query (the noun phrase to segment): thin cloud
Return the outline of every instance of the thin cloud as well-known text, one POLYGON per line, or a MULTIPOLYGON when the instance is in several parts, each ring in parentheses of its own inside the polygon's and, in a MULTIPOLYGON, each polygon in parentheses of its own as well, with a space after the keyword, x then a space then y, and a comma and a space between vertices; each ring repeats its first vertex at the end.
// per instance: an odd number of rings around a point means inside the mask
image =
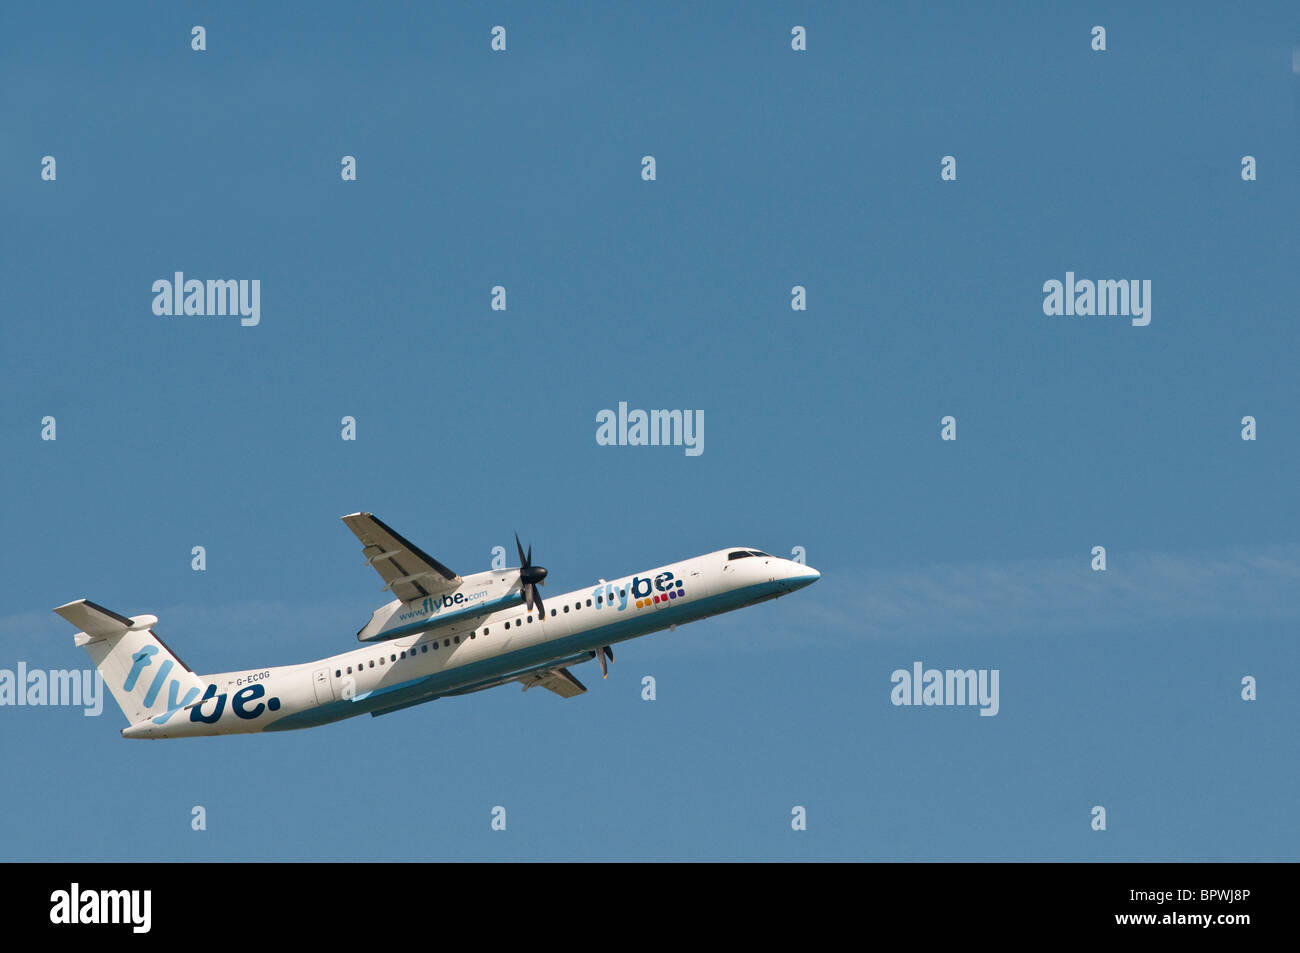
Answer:
POLYGON ((1145 624, 1184 621, 1233 623, 1300 620, 1300 545, 1283 545, 1190 553, 1109 551, 1107 572, 1092 572, 1087 553, 1071 558, 938 565, 891 570, 826 571, 813 605, 802 610, 814 626, 864 638, 978 635, 1025 632, 1051 633, 1101 627, 1131 630, 1145 624))

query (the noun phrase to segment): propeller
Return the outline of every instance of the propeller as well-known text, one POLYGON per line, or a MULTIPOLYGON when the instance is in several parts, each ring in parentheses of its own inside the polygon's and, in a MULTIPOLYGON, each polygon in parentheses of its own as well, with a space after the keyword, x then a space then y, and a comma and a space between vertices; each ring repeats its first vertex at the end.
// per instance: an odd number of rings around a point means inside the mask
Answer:
POLYGON ((544 585, 548 572, 544 567, 531 565, 531 543, 526 556, 516 532, 516 542, 521 563, 520 576, 524 598, 528 608, 531 612, 535 604, 539 614, 544 614, 544 608, 542 600, 536 589, 537 585, 544 585))
POLYGON ((611 664, 614 660, 614 654, 610 646, 604 646, 597 654, 600 664, 602 672, 602 678, 607 678, 608 673, 608 669, 606 661, 606 656, 611 664))

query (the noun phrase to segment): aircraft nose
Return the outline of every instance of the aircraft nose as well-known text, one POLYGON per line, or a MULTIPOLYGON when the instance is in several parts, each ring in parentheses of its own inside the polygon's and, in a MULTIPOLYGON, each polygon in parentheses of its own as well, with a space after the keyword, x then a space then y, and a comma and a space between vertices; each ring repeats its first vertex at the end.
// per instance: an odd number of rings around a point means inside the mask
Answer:
POLYGON ((820 572, 811 567, 796 563, 792 563, 790 572, 785 581, 786 585, 793 591, 807 586, 818 580, 821 576, 820 572))

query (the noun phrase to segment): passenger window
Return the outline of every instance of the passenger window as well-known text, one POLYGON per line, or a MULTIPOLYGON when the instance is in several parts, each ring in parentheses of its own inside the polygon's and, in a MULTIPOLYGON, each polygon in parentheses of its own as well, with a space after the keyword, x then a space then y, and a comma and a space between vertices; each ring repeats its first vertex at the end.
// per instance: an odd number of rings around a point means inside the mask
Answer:
POLYGON ((460 643, 460 636, 458 635, 454 637, 454 641, 457 645, 458 644, 460 643))
POLYGON ((373 659, 369 661, 369 666, 370 668, 374 668, 375 664, 375 662, 373 659))
POLYGON ((586 600, 586 604, 589 608, 590 607, 592 606, 592 602, 591 598, 586 600))
POLYGON ((564 606, 564 612, 566 613, 570 612, 569 607, 566 603, 564 606))
POLYGON ((429 649, 429 648, 428 644, 424 644, 423 646, 422 644, 421 650, 423 653, 427 653, 429 649))
POLYGON ((533 617, 529 614, 526 618, 527 622, 531 624, 533 621, 533 617))

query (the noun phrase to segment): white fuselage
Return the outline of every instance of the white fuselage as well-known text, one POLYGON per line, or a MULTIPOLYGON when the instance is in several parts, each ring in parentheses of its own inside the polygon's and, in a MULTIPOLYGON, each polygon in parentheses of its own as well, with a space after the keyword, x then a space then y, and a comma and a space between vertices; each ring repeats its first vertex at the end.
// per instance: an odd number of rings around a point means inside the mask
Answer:
POLYGON ((728 557, 744 550, 735 547, 562 594, 544 596, 544 615, 517 605, 437 628, 375 643, 316 662, 201 676, 207 687, 201 703, 176 712, 161 725, 149 719, 122 730, 126 738, 163 738, 283 730, 315 726, 365 713, 379 714, 449 695, 463 694, 511 681, 527 673, 590 661, 603 646, 787 594, 816 580, 820 573, 800 563, 769 556, 728 557))

